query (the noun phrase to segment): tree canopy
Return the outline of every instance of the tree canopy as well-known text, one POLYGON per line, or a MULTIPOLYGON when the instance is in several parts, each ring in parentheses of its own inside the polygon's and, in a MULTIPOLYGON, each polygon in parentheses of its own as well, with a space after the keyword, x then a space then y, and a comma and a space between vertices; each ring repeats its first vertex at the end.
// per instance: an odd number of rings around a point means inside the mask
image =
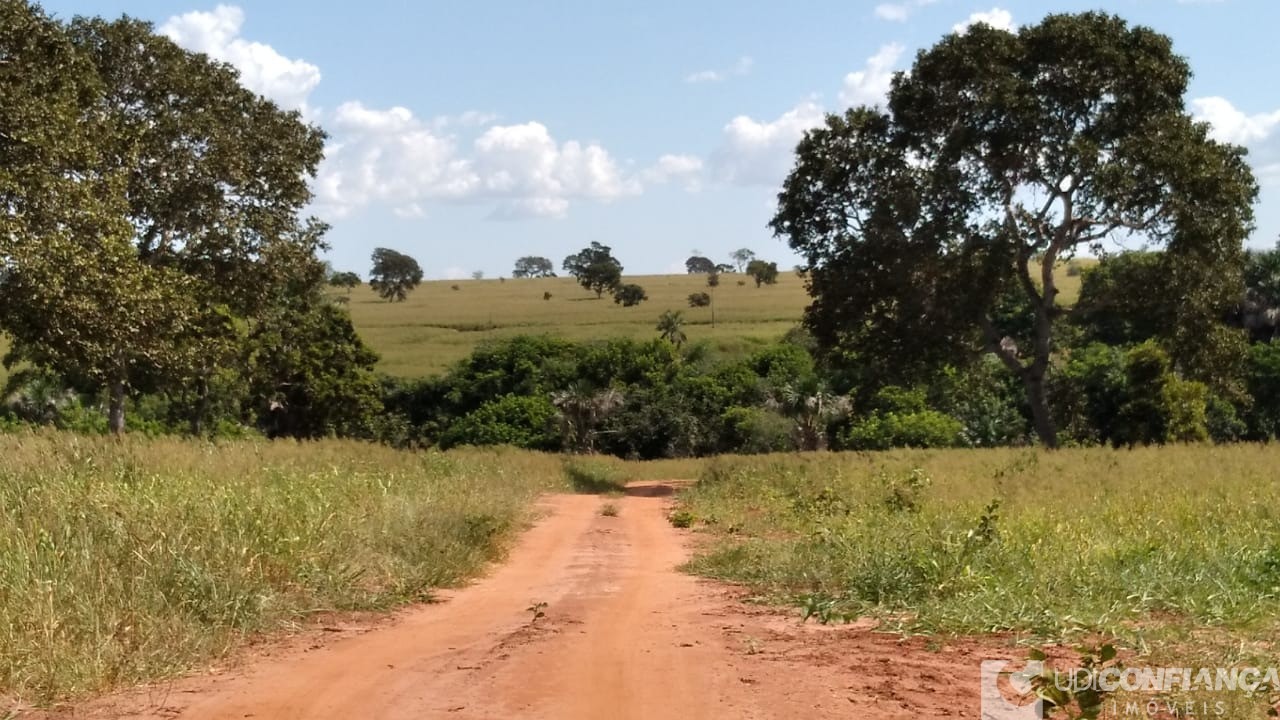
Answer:
POLYGON ((746 274, 752 277, 755 282, 757 288, 763 285, 771 285, 776 284, 779 274, 778 266, 776 262, 767 262, 763 260, 753 259, 748 264, 746 268, 746 274))
POLYGON ((613 255, 610 247, 593 241, 590 246, 575 254, 566 257, 562 266, 564 271, 576 278, 581 286, 595 293, 598 299, 607 291, 611 291, 620 284, 623 266, 613 255))
POLYGON ((782 190, 771 228, 805 258, 813 300, 805 321, 823 346, 891 377, 923 372, 982 350, 995 354, 1024 387, 1038 436, 1046 445, 1056 445, 1057 431, 1046 403, 1044 382, 1055 343, 1055 322, 1069 310, 1058 303, 1055 267, 1078 251, 1129 238, 1166 249, 1176 270, 1162 279, 1182 292, 1213 296, 1239 265, 1243 241, 1251 227, 1256 185, 1241 148, 1209 139, 1207 125, 1193 121, 1183 103, 1190 71, 1167 37, 1104 13, 1053 15, 1013 33, 977 24, 920 53, 910 71, 894 77, 886 109, 863 107, 827 117, 825 125, 806 134, 797 149, 797 161, 782 190))
POLYGON ((551 259, 539 256, 526 256, 518 259, 515 264, 512 274, 512 278, 535 278, 556 277, 551 259))
POLYGON ((690 257, 686 260, 685 265, 688 274, 710 274, 716 272, 716 264, 708 258, 701 256, 695 255, 690 257))
POLYGON ((404 301, 409 293, 421 283, 424 273, 416 260, 408 255, 386 248, 376 248, 373 252, 371 258, 373 264, 370 273, 370 285, 381 297, 392 302, 404 301))

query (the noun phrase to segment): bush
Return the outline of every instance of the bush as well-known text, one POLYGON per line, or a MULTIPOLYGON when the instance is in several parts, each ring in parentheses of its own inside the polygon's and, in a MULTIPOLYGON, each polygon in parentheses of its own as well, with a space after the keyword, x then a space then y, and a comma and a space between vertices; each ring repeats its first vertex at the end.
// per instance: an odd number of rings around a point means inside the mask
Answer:
POLYGON ((711 296, 705 292, 697 292, 695 293, 691 293, 688 297, 688 303, 691 308, 706 307, 711 304, 711 296))
POLYGON ((845 449, 858 450, 884 450, 897 447, 926 448, 964 447, 963 426, 960 421, 936 410, 925 409, 912 412, 877 412, 855 423, 844 432, 841 443, 845 449))
POLYGON ((724 448, 729 452, 753 454, 788 451, 794 449, 792 438, 793 422, 787 418, 775 412, 755 407, 731 407, 722 414, 721 419, 724 426, 724 448))
POLYGON ((621 284, 614 289, 613 294, 615 302, 625 307, 630 307, 635 306, 648 299, 645 291, 642 286, 635 284, 621 284))
POLYGON ((446 449, 461 445, 507 445, 527 449, 555 451, 560 448, 560 437, 555 428, 556 410, 547 397, 507 395, 499 399, 486 403, 452 424, 440 437, 439 445, 446 449))

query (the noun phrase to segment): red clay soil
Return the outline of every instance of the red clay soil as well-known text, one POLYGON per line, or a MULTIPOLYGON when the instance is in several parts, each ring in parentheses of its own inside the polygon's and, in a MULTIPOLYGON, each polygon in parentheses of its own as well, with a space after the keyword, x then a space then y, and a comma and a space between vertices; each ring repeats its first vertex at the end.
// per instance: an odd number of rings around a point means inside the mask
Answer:
POLYGON ((667 523, 670 486, 651 483, 632 486, 626 497, 612 500, 580 495, 557 495, 545 500, 545 517, 521 538, 506 562, 475 584, 447 595, 441 603, 413 607, 388 620, 305 633, 269 650, 245 652, 231 668, 126 692, 35 717, 224 720, 291 718, 304 719, 538 718, 572 720, 779 718, 979 718, 979 663, 987 657, 1024 657, 1004 641, 905 639, 861 626, 827 627, 800 624, 795 616, 738 602, 740 591, 678 572, 691 536, 667 523), (545 602, 545 615, 535 621, 528 607, 545 602), (618 506, 616 518, 600 514, 607 501, 618 506))

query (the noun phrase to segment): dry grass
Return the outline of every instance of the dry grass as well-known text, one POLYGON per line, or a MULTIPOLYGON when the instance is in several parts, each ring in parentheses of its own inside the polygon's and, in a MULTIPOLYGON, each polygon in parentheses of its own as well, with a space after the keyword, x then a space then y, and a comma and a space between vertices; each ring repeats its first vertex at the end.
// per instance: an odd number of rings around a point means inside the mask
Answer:
POLYGON ((351 442, 241 442, 218 444, 165 440, 89 438, 51 432, 0 436, 0 691, 42 702, 183 671, 194 663, 225 653, 245 636, 305 620, 316 611, 384 608, 429 597, 434 588, 456 584, 496 557, 525 522, 534 496, 565 486, 558 457, 502 449, 413 453, 351 442))

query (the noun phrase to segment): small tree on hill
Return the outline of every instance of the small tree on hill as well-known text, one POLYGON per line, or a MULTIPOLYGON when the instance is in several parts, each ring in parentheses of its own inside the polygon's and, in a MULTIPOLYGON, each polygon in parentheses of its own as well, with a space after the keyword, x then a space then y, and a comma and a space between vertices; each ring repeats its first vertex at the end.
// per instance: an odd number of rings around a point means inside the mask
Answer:
POLYGON ((635 306, 648 299, 643 287, 637 284, 621 284, 616 287, 613 294, 616 303, 629 307, 635 306))
POLYGON ((699 292, 695 293, 691 293, 688 297, 688 303, 691 308, 708 307, 711 303, 711 297, 709 293, 703 292, 699 292))
POLYGON ((708 258, 696 255, 688 258, 685 263, 686 269, 688 274, 707 274, 714 273, 716 269, 715 263, 708 258))
POLYGON ((539 256, 525 256, 517 260, 512 274, 512 278, 535 278, 556 277, 552 262, 547 258, 539 256))
POLYGON ((590 246, 576 254, 566 257, 562 266, 565 271, 577 279, 581 286, 595 293, 598 299, 606 291, 612 290, 620 284, 623 266, 611 253, 611 248, 593 241, 590 246))
POLYGON ((730 257, 734 262, 737 271, 741 273, 744 269, 756 256, 755 252, 747 248, 741 248, 730 253, 730 257))
POLYGON ((757 287, 774 284, 778 281, 779 271, 776 262, 766 262, 762 260, 753 260, 746 266, 747 274, 753 278, 757 287))
POLYGON ((372 255, 373 266, 370 273, 370 286, 383 298, 393 302, 405 300, 409 292, 420 284, 423 278, 423 272, 416 260, 409 256, 386 248, 376 248, 372 255))
POLYGON ((360 277, 356 272, 336 272, 330 275, 328 283, 332 286, 337 287, 346 288, 348 294, 356 287, 360 285, 362 281, 360 277))

